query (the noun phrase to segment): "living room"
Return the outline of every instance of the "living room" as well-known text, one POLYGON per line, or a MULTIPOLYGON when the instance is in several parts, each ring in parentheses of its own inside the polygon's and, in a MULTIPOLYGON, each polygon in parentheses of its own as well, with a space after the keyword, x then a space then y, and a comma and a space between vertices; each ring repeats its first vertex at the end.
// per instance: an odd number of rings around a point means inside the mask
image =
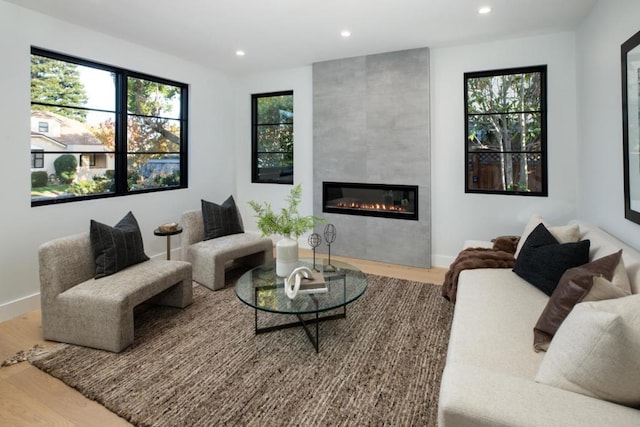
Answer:
MULTIPOLYGON (((7 101, 1 106, 6 155, 4 181, 10 184, 4 202, 5 243, 0 250, 2 281, 0 288, 0 320, 6 320, 39 308, 38 248, 43 242, 88 230, 90 218, 112 225, 130 210, 137 216, 148 255, 163 256, 166 242, 152 234, 157 225, 179 220, 183 211, 198 208, 202 198, 220 203, 233 193, 248 231, 257 232, 248 200, 267 200, 278 206, 288 193, 290 186, 251 184, 250 94, 293 89, 295 106, 295 181, 304 188, 300 211, 311 215, 315 196, 313 174, 313 80, 311 64, 300 64, 282 69, 273 68, 245 74, 227 72, 146 47, 134 39, 121 39, 18 6, 11 2, 0 1, 3 67, 0 85, 7 101), (27 193, 30 188, 26 144, 30 106, 29 91, 29 53, 32 46, 138 70, 189 84, 189 189, 31 207, 27 193)), ((640 4, 632 0, 602 0, 587 2, 586 13, 572 28, 555 29, 553 21, 525 34, 513 33, 486 40, 469 40, 455 45, 429 46, 429 41, 408 48, 429 47, 431 175, 430 219, 431 225, 430 265, 446 269, 468 239, 489 240, 500 235, 519 235, 532 213, 540 213, 552 224, 564 224, 575 217, 595 224, 634 247, 640 247, 638 226, 624 218, 620 45, 639 30, 640 4), (464 155, 463 76, 465 72, 542 64, 548 66, 548 197, 521 197, 464 193, 464 155)), ((338 49, 332 59, 354 56, 338 49)), ((236 47, 230 46, 231 57, 236 47)))

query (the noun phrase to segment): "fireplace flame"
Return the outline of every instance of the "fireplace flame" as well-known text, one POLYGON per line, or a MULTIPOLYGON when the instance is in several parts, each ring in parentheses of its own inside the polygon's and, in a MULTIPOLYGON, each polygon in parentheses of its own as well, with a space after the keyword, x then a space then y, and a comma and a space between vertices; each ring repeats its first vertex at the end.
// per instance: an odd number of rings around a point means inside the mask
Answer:
POLYGON ((339 208, 346 208, 367 210, 386 211, 402 212, 406 212, 407 210, 405 207, 393 205, 389 205, 377 203, 365 203, 351 202, 347 203, 343 202, 338 202, 334 205, 339 208))

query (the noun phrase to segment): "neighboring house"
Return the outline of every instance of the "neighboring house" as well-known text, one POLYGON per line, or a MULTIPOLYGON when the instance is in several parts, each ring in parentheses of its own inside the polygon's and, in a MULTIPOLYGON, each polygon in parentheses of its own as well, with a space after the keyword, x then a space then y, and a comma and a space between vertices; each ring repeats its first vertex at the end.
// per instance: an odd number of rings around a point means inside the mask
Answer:
POLYGON ((84 123, 51 112, 40 110, 31 110, 31 171, 46 171, 49 176, 55 175, 54 160, 62 154, 71 154, 75 156, 78 162, 77 180, 91 179, 94 175, 104 175, 107 169, 114 169, 114 157, 109 153, 109 148, 100 142, 90 131, 84 123))

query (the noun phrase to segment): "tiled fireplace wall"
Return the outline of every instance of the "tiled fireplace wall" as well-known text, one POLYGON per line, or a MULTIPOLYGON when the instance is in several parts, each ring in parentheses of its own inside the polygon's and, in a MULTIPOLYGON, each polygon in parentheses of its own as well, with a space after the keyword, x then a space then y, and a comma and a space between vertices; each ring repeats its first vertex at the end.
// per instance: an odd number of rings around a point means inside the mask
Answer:
MULTIPOLYGON (((332 254, 412 266, 429 267, 431 258, 430 175, 429 48, 416 49, 330 61, 313 64, 313 113, 314 215, 325 218, 336 227, 337 237, 331 249, 332 254), (323 213, 322 208, 322 181, 332 181, 379 184, 418 185, 419 189, 419 221, 323 213)), ((321 235, 326 224, 321 223, 315 229, 321 235)), ((326 253, 328 247, 324 244, 317 249, 326 253)))

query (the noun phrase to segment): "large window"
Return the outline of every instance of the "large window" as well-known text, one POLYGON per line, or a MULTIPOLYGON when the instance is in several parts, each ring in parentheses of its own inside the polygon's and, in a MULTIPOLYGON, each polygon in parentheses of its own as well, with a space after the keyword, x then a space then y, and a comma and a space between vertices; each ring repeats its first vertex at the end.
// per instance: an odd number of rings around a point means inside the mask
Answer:
POLYGON ((257 94, 252 95, 252 183, 268 183, 293 184, 293 122, 294 118, 293 101, 293 90, 275 93, 257 94))
POLYGON ((464 73, 465 115, 465 169, 466 173, 465 188, 466 193, 484 193, 547 196, 546 125, 546 66, 464 73))
POLYGON ((31 47, 31 138, 32 168, 42 168, 46 174, 46 180, 32 178, 31 199, 32 206, 63 202, 183 188, 187 187, 187 120, 188 90, 185 84, 31 47))

